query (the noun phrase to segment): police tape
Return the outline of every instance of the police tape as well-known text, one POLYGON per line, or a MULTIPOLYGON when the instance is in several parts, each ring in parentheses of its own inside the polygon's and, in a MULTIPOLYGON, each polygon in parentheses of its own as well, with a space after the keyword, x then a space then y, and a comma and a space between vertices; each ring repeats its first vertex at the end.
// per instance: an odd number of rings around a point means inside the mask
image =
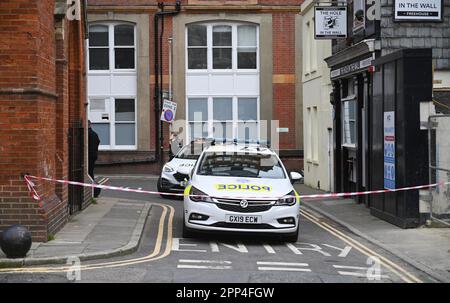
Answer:
MULTIPOLYGON (((24 178, 28 189, 32 198, 38 201, 42 201, 42 199, 37 192, 35 188, 35 183, 30 179, 39 180, 62 184, 79 186, 93 188, 97 188, 117 191, 138 193, 155 195, 174 196, 182 197, 186 196, 205 197, 210 197, 203 195, 190 195, 183 193, 174 193, 144 190, 140 189, 134 189, 126 187, 108 186, 110 185, 91 184, 73 181, 55 179, 43 177, 38 177, 30 175, 25 175, 24 178)), ((394 189, 387 189, 367 191, 340 193, 318 194, 284 196, 279 198, 296 198, 305 199, 328 198, 336 198, 385 193, 406 191, 410 190, 430 188, 437 187, 450 184, 450 182, 440 182, 432 184, 422 185, 406 187, 394 189)), ((252 199, 261 199, 261 196, 250 197, 246 196, 246 197, 215 195, 214 198, 252 199)))

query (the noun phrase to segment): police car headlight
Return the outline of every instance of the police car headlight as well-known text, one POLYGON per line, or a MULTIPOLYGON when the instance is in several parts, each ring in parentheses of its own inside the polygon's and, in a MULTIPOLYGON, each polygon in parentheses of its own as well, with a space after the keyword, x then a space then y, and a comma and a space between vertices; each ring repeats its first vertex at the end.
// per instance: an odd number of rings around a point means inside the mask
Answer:
POLYGON ((167 173, 170 173, 174 171, 174 169, 168 165, 166 165, 163 167, 163 171, 167 173))
POLYGON ((213 202, 211 198, 208 195, 194 187, 195 186, 192 186, 189 194, 190 200, 194 202, 213 202))
POLYGON ((291 192, 285 196, 279 199, 275 204, 277 206, 290 206, 295 205, 297 199, 296 198, 294 191, 291 192))

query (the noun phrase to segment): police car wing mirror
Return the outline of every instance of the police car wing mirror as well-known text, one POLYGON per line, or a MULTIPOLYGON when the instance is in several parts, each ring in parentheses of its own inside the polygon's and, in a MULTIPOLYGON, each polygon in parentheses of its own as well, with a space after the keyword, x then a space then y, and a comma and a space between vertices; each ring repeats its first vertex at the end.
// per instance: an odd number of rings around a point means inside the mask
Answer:
POLYGON ((300 173, 296 172, 290 172, 290 176, 291 182, 292 184, 303 179, 303 177, 300 173))

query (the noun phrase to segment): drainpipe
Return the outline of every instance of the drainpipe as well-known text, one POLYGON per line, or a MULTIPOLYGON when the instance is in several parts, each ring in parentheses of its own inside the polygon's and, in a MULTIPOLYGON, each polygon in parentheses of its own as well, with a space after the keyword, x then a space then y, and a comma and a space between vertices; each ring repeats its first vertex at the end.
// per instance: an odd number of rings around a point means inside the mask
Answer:
POLYGON ((164 25, 164 16, 175 16, 181 11, 181 1, 177 0, 175 4, 165 4, 159 1, 158 6, 161 10, 154 15, 154 45, 155 49, 154 58, 155 62, 154 66, 155 88, 154 98, 155 114, 155 128, 157 131, 155 138, 155 161, 160 163, 162 167, 163 163, 163 124, 160 120, 160 116, 162 107, 163 91, 163 51, 162 47, 163 43, 164 25), (167 11, 163 11, 166 6, 172 6, 175 10, 167 11), (159 33, 159 19, 161 19, 161 33, 159 33))

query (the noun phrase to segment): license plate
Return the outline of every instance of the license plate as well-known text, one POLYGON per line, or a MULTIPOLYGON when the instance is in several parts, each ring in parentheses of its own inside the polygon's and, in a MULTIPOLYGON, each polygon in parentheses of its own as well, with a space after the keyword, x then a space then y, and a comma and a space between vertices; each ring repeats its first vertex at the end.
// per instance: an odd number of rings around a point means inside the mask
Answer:
POLYGON ((260 224, 262 219, 261 216, 255 216, 235 215, 226 215, 226 222, 229 223, 234 223, 253 224, 260 224))

